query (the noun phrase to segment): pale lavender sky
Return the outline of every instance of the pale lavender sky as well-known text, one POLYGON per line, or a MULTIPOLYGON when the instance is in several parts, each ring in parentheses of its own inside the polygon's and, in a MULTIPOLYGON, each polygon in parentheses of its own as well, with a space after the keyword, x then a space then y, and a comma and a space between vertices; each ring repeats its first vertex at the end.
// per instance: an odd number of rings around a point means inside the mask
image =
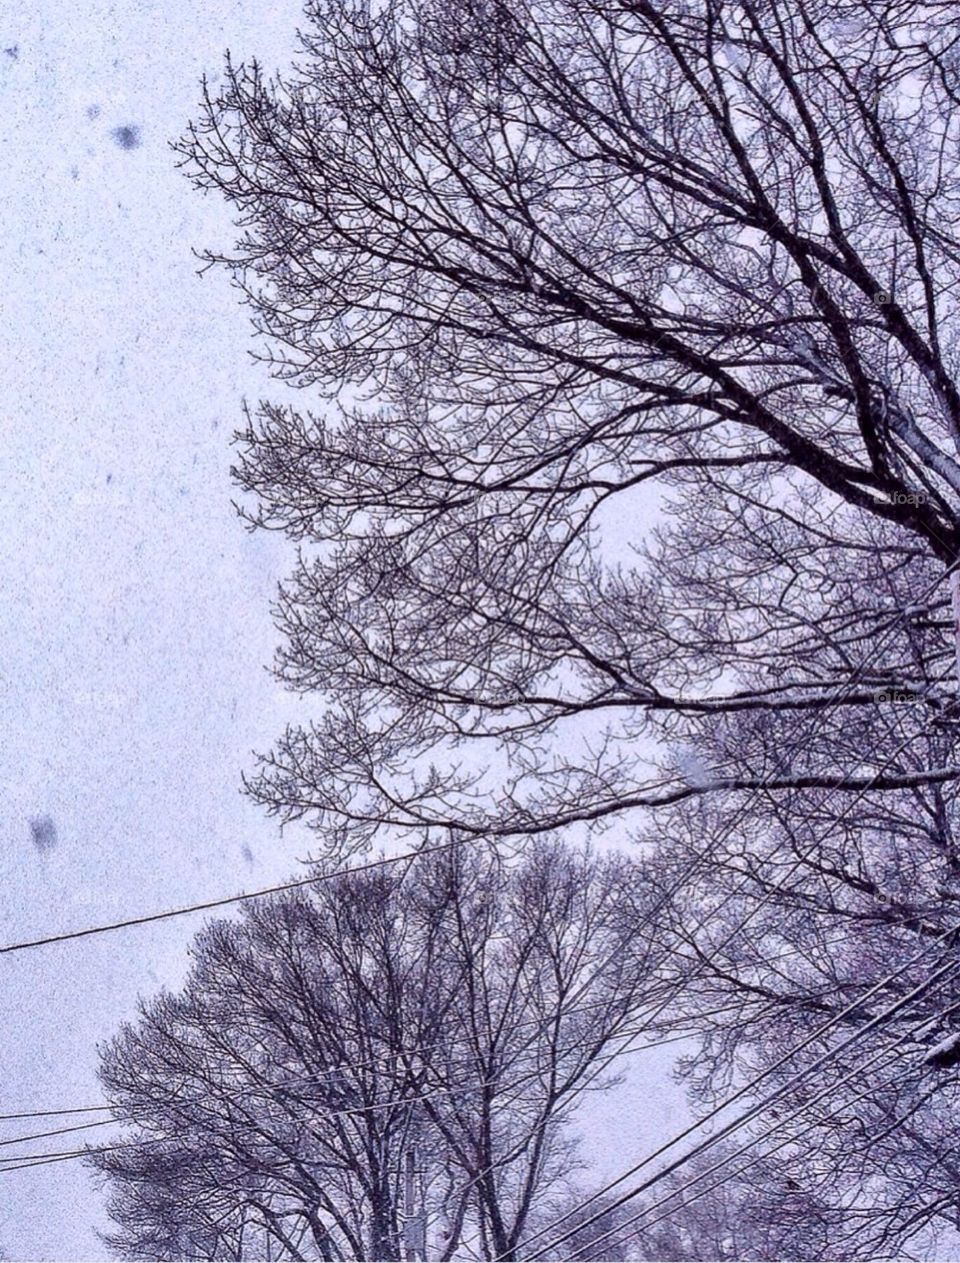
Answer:
MULTIPOLYGON (((229 440, 244 396, 255 400, 269 388, 245 355, 252 345, 246 316, 223 274, 198 278, 191 248, 230 239, 226 208, 195 193, 176 169, 168 144, 195 111, 201 73, 217 74, 225 48, 273 67, 290 61, 300 5, 292 0, 271 6, 248 0, 63 5, 59 0, 38 0, 0 15, 0 105, 3 111, 0 258, 4 396, 0 420, 0 499, 4 532, 0 563, 0 944, 260 887, 289 874, 304 849, 239 796, 239 772, 276 736, 294 705, 264 672, 275 642, 268 609, 274 586, 290 563, 290 551, 278 537, 246 534, 230 507, 229 440), (41 853, 34 844, 29 821, 49 815, 58 844, 41 853)), ((182 976, 189 939, 202 922, 194 917, 0 958, 0 1112, 85 1106, 100 1099, 95 1077, 96 1045, 135 1011, 136 998, 182 976)), ((85 1166, 70 1162, 0 1176, 0 1247, 15 1260, 102 1258, 103 1202, 85 1166)), ((685 1119, 679 1096, 660 1058, 632 1063, 629 1088, 593 1107, 589 1150, 607 1175, 685 1119)), ((69 1148, 100 1133, 89 1132, 1 1152, 69 1148)), ((0 1139, 19 1135, 21 1124, 0 1124, 0 1139)))

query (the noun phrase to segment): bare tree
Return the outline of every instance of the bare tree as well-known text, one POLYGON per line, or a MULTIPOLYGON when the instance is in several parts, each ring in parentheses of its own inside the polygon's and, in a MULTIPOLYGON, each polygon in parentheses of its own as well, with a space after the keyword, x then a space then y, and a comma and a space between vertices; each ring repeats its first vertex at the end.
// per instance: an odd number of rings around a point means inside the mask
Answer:
POLYGON ((756 1134, 795 1134, 802 1190, 818 1197, 825 1168, 863 1220, 829 1220, 833 1257, 901 1247, 919 1231, 956 1223, 952 1071, 924 1060, 956 1028, 956 984, 947 974, 888 1021, 871 1024, 955 954, 960 476, 957 309, 960 46, 952 7, 934 0, 549 0, 536 4, 326 0, 311 5, 297 70, 276 80, 233 62, 181 147, 192 178, 230 199, 242 230, 234 249, 211 251, 243 287, 277 375, 310 392, 309 405, 263 403, 240 435, 239 483, 254 499, 249 520, 299 541, 299 562, 278 603, 280 678, 318 701, 317 723, 288 729, 249 782, 252 794, 283 819, 303 818, 340 854, 386 831, 416 842, 437 834, 514 838, 607 825, 659 848, 657 930, 675 1026, 700 1038, 688 1081, 701 1102, 762 1073, 781 1086, 831 1044, 814 1032, 831 1019, 864 1038, 783 1102, 799 1121, 765 1115, 756 1134), (778 1071, 781 1055, 813 1036, 806 1052, 778 1071))
POLYGON ((112 1242, 125 1257, 172 1258, 274 1258, 447 1259, 468 1246, 484 1257, 510 1257, 540 1199, 571 1171, 576 1155, 565 1123, 584 1090, 611 1082, 605 1060, 635 1028, 648 997, 650 963, 635 939, 637 877, 626 859, 598 859, 543 843, 518 867, 469 848, 388 871, 353 875, 317 886, 316 895, 275 898, 253 907, 242 921, 215 923, 196 940, 194 969, 182 995, 161 995, 103 1051, 102 1077, 118 1117, 133 1125, 123 1140, 91 1155, 112 1186, 111 1213, 121 1229, 112 1242))
MULTIPOLYGON (((243 232, 232 253, 214 252, 244 287, 277 373, 329 401, 320 412, 265 403, 243 433, 238 479, 259 501, 253 519, 304 541, 302 559, 279 604, 282 678, 326 703, 315 726, 290 728, 251 783, 253 794, 285 818, 306 817, 335 846, 360 845, 382 827, 419 837, 434 827, 516 835, 605 819, 715 790, 751 791, 759 773, 723 767, 702 784, 650 763, 651 740, 676 739, 733 712, 821 720, 840 687, 844 706, 875 712, 877 684, 921 692, 930 711, 952 707, 956 684, 943 684, 956 626, 942 572, 957 556, 956 215, 956 49, 942 4, 790 0, 732 5, 554 0, 531 7, 476 0, 444 5, 328 0, 311 5, 296 72, 271 82, 254 66, 232 65, 182 146, 188 171, 234 203, 243 232), (904 585, 931 627, 908 663, 882 637, 901 611, 904 585), (877 574, 841 606, 830 577, 869 559, 877 574), (657 503, 674 516, 643 558, 643 506, 657 503), (867 683, 855 671, 867 650, 875 654, 867 683), (487 758, 495 738, 509 757, 487 758)), ((770 790, 857 783, 856 766, 809 767, 801 749, 786 751, 770 790)), ((949 765, 888 771, 889 786, 955 776, 949 765)))

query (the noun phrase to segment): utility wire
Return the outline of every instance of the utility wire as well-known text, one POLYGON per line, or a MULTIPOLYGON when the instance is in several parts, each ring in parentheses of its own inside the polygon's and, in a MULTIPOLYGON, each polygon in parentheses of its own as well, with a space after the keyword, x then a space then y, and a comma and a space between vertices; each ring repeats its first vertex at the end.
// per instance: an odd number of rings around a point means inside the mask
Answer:
MULTIPOLYGON (((713 957, 732 942, 744 928, 775 895, 785 889, 785 884, 816 850, 823 840, 821 835, 793 862, 784 877, 771 888, 711 951, 711 957, 703 960, 690 978, 684 979, 662 1002, 653 1015, 654 1020, 664 1011, 680 991, 703 973, 713 957)), ((827 709, 836 705, 846 691, 848 693, 867 666, 906 615, 904 609, 875 645, 872 653, 859 663, 850 680, 839 687, 827 709)), ((844 819, 913 739, 908 736, 887 758, 868 783, 860 788, 856 795, 836 818, 834 824, 844 819)), ((663 905, 703 863, 700 858, 685 867, 659 906, 663 905)), ((728 892, 709 912, 712 917, 747 886, 752 879, 748 872, 738 885, 728 892)), ((537 1232, 530 1240, 534 1240, 562 1221, 591 1203, 607 1189, 597 1192, 580 1205, 537 1232)), ((748 799, 744 802, 722 833, 716 844, 725 840, 746 813, 748 799)), ((924 602, 960 563, 959 559, 944 570, 922 596, 924 602)), ((744 1090, 729 1099, 700 1122, 706 1121, 743 1094, 744 1090)), ((953 672, 954 666, 952 659, 947 668, 933 683, 939 683, 953 672)), ((693 928, 693 932, 705 929, 705 919, 701 918, 693 928)), ((751 793, 758 793, 771 781, 769 776, 751 793)), ((831 787, 831 793, 840 790, 848 777, 831 787)), ((671 1142, 676 1143, 685 1136, 686 1132, 671 1142)), ((826 711, 821 711, 818 716, 821 722, 826 711)), ((615 1183, 627 1178, 629 1172, 615 1183)), ((912 602, 910 607, 915 607, 918 602, 912 602)), ((830 1023, 823 1030, 829 1029, 830 1023)))
MULTIPOLYGON (((63 1160, 87 1155, 92 1152, 110 1152, 116 1149, 147 1144, 161 1143, 171 1137, 166 1136, 125 1142, 116 1145, 33 1155, 13 1155, 8 1158, 0 1158, 0 1175, 5 1170, 15 1170, 34 1163, 43 1164, 48 1160, 63 1160)), ((649 1050, 691 1038, 690 1032, 684 1031, 651 1041, 640 1046, 628 1047, 602 1054, 598 1059, 602 1064, 592 1069, 589 1078, 589 1082, 603 1072, 609 1062, 620 1056, 649 1050)), ((1 1141, 3 1145, 28 1142, 32 1140, 80 1131, 91 1127, 142 1121, 139 1116, 133 1114, 1 1141)), ((399 1104, 412 1103, 440 1094, 440 1089, 426 1094, 322 1113, 324 1119, 369 1112, 399 1104)), ((318 1082, 318 1076, 301 1076, 296 1078, 275 1083, 251 1086, 228 1095, 230 1104, 256 1094, 270 1096, 270 1090, 296 1084, 318 1082)), ((648 1023, 630 1029, 618 1031, 609 1038, 631 1040, 652 1030, 648 1023)), ((485 1083, 459 1082, 443 1090, 449 1093, 461 1089, 471 1090, 497 1083, 496 1078, 485 1083)), ((564 1050, 564 1054, 593 1046, 595 1039, 569 1045, 564 1050)), ((344 1069, 355 1069, 379 1063, 347 1063, 328 1073, 342 1073, 344 1069)), ((506 1086, 508 1092, 537 1076, 540 1071, 536 1071, 506 1086)), ((738 1002, 706 1012, 706 1017, 738 1007, 738 1002)), ((294 1121, 305 1121, 302 1115, 293 1115, 294 1121)), ((425 1049, 419 1048, 408 1051, 417 1053, 425 1049)), ((279 1104, 286 1106, 286 1102, 273 1099, 279 1104)), ((598 1006, 590 1005, 582 1008, 593 1008, 598 1006)), ((531 1019, 523 1024, 533 1024, 531 1019)))
MULTIPOLYGON (((352 865, 338 870, 231 896, 103 925, 22 942, 0 946, 0 954, 6 954, 163 920, 235 904, 317 884, 343 876, 417 859, 426 855, 446 852, 466 841, 481 840, 478 836, 457 839, 397 856, 385 857, 359 865, 352 865)), ((835 705, 844 691, 848 691, 906 614, 900 613, 868 657, 859 664, 852 678, 839 689, 827 706, 835 705)), ((93 1106, 75 1110, 51 1111, 29 1111, 0 1115, 0 1120, 31 1117, 52 1116, 110 1110, 110 1106, 93 1106)), ((741 924, 715 950, 726 945, 783 885, 781 880, 741 924)), ((659 907, 684 883, 690 874, 703 861, 699 860, 685 868, 659 907)), ((921 599, 926 599, 958 563, 953 563, 928 590, 921 599)), ((724 838, 730 834, 745 812, 745 803, 724 832, 724 838)), ((735 896, 750 878, 746 878, 739 887, 727 894, 721 906, 735 896)), ((639 928, 651 920, 658 908, 650 911, 639 928)), ((788 879, 803 860, 804 856, 797 861, 784 880, 788 879)), ((662 1012, 672 997, 668 997, 654 1016, 662 1012)), ((76 1131, 98 1124, 82 1124, 76 1131)), ((892 762, 902 745, 886 763, 892 762)), ((862 790, 854 801, 858 801, 866 790, 862 790)), ((824 712, 820 711, 817 717, 822 720, 824 712)), ((762 785, 752 792, 760 792, 762 785)), ((60 1135, 70 1129, 62 1129, 60 1135)))
MULTIPOLYGON (((392 857, 383 857, 362 865, 355 865, 332 872, 277 885, 252 892, 244 892, 238 895, 179 908, 100 926, 39 939, 0 947, 0 955, 12 952, 88 936, 95 934, 166 919, 191 913, 229 905, 295 889, 301 888, 357 872, 361 872, 418 858, 425 855, 449 851, 465 840, 475 841, 480 838, 468 838, 466 839, 457 839, 431 847, 420 848, 416 851, 392 857)), ((844 690, 848 690, 882 646, 884 637, 875 647, 873 653, 859 665, 852 680, 845 683, 832 700, 833 705, 844 690)), ((86 1129, 101 1124, 89 1123, 73 1128, 65 1128, 55 1132, 41 1133, 36 1136, 24 1139, 42 1138, 46 1135, 65 1134, 70 1131, 86 1129)), ((23 1112, 20 1117, 61 1114, 59 1113, 88 1112, 87 1110, 69 1111, 39 1111, 23 1112)), ((54 1160, 63 1160, 72 1156, 79 1156, 88 1151, 84 1150, 76 1154, 54 1155, 46 1158, 40 1157, 35 1160, 41 1163, 54 1160)), ((735 817, 725 832, 727 836, 739 821, 743 814, 743 806, 739 815, 735 817)), ((904 616, 903 612, 885 634, 885 639, 890 636, 904 616)), ((743 927, 746 922, 742 922, 721 946, 725 946, 743 927)), ((767 900, 783 885, 782 881, 766 896, 767 900)), ((930 590, 931 593, 946 574, 950 574, 952 565, 930 590)), ((686 869, 681 878, 681 882, 685 880, 688 874, 686 869)), ((109 1109, 109 1107, 97 1106, 88 1109, 109 1109)), ((855 801, 858 801, 866 790, 862 790, 855 801)), ((728 901, 737 891, 728 893, 728 901)), ((667 1001, 659 1007, 661 1012, 666 1005, 667 1001)), ((900 752, 899 748, 888 762, 900 752)), ((751 915, 755 915, 759 908, 755 908, 751 915)), ((0 1116, 1 1117, 18 1117, 18 1115, 0 1116)), ((5 1169, 17 1169, 8 1165, 5 1169)), ((822 710, 818 717, 822 719, 823 715, 822 710)), ((543 1235, 544 1229, 537 1236, 543 1235)), ((754 792, 759 792, 761 786, 754 792)), ((8 1141, 3 1143, 14 1143, 8 1141)), ((877 777, 882 773, 878 772, 877 777)))
MULTIPOLYGON (((147 915, 71 932, 48 936, 38 939, 11 944, 0 947, 0 955, 61 942, 68 941, 107 932, 168 919, 201 911, 205 911, 263 897, 272 894, 279 893, 316 884, 333 879, 337 877, 416 859, 426 855, 444 852, 452 849, 460 845, 462 841, 468 840, 472 841, 481 840, 484 835, 479 834, 472 837, 454 839, 446 843, 433 846, 419 848, 415 851, 392 857, 383 857, 375 861, 371 861, 365 864, 352 866, 331 872, 258 890, 253 892, 244 892, 236 895, 147 915)), ((853 684, 882 646, 884 640, 890 636, 904 616, 906 611, 903 611, 898 617, 885 634, 878 645, 874 647, 873 654, 869 655, 867 659, 859 665, 851 680, 845 683, 829 704, 834 706, 844 690, 849 691, 853 684)), ((17 1166, 5 1166, 2 1170, 10 1170, 21 1169, 25 1166, 44 1165, 53 1161, 67 1160, 72 1157, 84 1156, 88 1151, 82 1150, 74 1153, 58 1154, 46 1156, 42 1156, 17 1166)), ((947 568, 944 573, 921 599, 925 599, 954 568, 959 563, 955 562, 947 568)), ((713 1143, 724 1134, 747 1121, 747 1117, 734 1124, 730 1124, 727 1129, 700 1147, 705 1147, 707 1143, 713 1143)), ((695 1149, 674 1164, 668 1171, 688 1160, 699 1150, 695 1149)), ((735 817, 727 831, 727 835, 741 819, 745 808, 742 807, 739 815, 735 817)), ((639 1168, 634 1168, 618 1179, 614 1184, 621 1182, 639 1168)), ((568 1218, 570 1214, 576 1213, 576 1209, 583 1209, 581 1206, 563 1216, 550 1227, 568 1218)), ((564 1241, 567 1237, 561 1237, 544 1249, 550 1249, 564 1241)), ((615 1204, 619 1204, 643 1190, 635 1190, 615 1204)), ((676 1138, 666 1147, 670 1147, 690 1131, 690 1128, 680 1136, 676 1138)), ((595 1195, 584 1205, 589 1204, 607 1190, 603 1190, 595 1195)), ((584 1224, 578 1225, 577 1231, 581 1230, 594 1220, 589 1220, 584 1224)), ((903 747, 902 745, 887 762, 887 766, 903 747)), ((543 1229, 535 1235, 534 1239, 544 1234, 548 1229, 543 1229)), ((857 802, 869 786, 859 792, 857 802)), ((727 1106, 731 1101, 726 1101, 718 1110, 727 1106)), ((878 772, 872 780, 876 781, 879 777, 881 772, 878 772)), ((643 1165, 657 1155, 657 1153, 644 1161, 643 1165)), ((758 792, 765 786, 761 785, 753 792, 758 792)), ((824 711, 820 711, 818 717, 822 719, 824 711)), ((828 1027, 840 1019, 834 1018, 828 1027)), ((533 1257, 537 1257, 545 1251, 541 1250, 533 1257)), ((706 1120, 702 1119, 696 1126, 700 1126, 706 1120)), ((842 782, 834 788, 842 787, 842 782)), ((88 1124, 84 1126, 94 1126, 98 1124, 88 1124)), ((663 1172, 658 1179, 668 1172, 663 1172)), ((118 1148, 124 1146, 113 1146, 112 1148, 118 1148)), ((864 1034, 869 1025, 863 1030, 864 1034)), ((61 1129, 65 1131, 74 1129, 61 1129)), ((724 943, 729 942, 729 937, 724 943)), ((607 1213, 608 1208, 602 1213, 607 1213)), ((742 1089, 739 1095, 746 1089, 742 1089)), ((107 1149, 100 1152, 110 1151, 107 1149)), ((659 1149, 658 1154, 663 1151, 659 1149)), ((772 778, 768 777, 768 782, 772 778)), ((713 1116, 708 1114, 708 1118, 713 1116)))
POLYGON ((346 866, 332 871, 252 891, 105 924, 0 946, 0 955, 8 954, 173 918, 235 904, 326 882, 339 878, 417 859, 423 856, 445 852, 467 843, 482 840, 481 835, 454 839, 448 842, 419 848, 415 851, 380 858, 362 864, 346 866))
MULTIPOLYGON (((893 1045, 882 1048, 868 1061, 848 1071, 837 1083, 829 1084, 810 1100, 802 1103, 790 1114, 779 1122, 780 1128, 806 1115, 811 1107, 824 1097, 834 1093, 837 1087, 868 1070, 879 1061, 884 1061, 881 1071, 902 1058, 895 1050, 908 1040, 919 1042, 918 1037, 930 1023, 925 1017, 912 1031, 901 1036, 893 1045)), ((643 1208, 635 1215, 591 1242, 591 1246, 597 1245, 616 1232, 633 1225, 652 1211, 665 1205, 760 1143, 763 1138, 754 1136, 740 1147, 657 1202, 643 1208)), ((828 1114, 822 1122, 828 1122, 847 1112, 855 1102, 876 1094, 877 1090, 896 1082, 900 1071, 882 1084, 871 1084, 828 1114)), ((732 1175, 737 1176, 792 1142, 793 1136, 787 1135, 775 1145, 738 1168, 732 1175)), ((682 1202, 685 1207, 725 1183, 731 1176, 725 1176, 682 1202)), ((650 1228, 677 1212, 675 1208, 662 1214, 643 1227, 650 1228)), ((958 1010, 960 1004, 954 1004, 941 1014, 941 1018, 958 1010)))
MULTIPOLYGON (((800 855, 790 868, 784 878, 770 889, 766 896, 756 904, 748 914, 733 929, 720 944, 713 948, 714 955, 730 943, 773 896, 776 892, 784 890, 784 884, 815 850, 823 838, 819 838, 805 852, 800 855)), ((905 609, 898 614, 897 618, 875 645, 872 653, 858 665, 852 678, 843 685, 839 687, 835 694, 831 704, 836 705, 837 701, 845 691, 849 691, 857 679, 875 655, 879 652, 883 645, 906 615, 905 609)), ((847 806, 837 819, 841 821, 864 795, 875 781, 879 779, 883 772, 910 742, 909 737, 887 758, 883 766, 876 772, 868 785, 861 788, 854 799, 847 806)), ((534 1240, 567 1218, 572 1214, 590 1204, 599 1196, 608 1190, 604 1189, 593 1195, 573 1210, 561 1216, 550 1225, 538 1231, 530 1240, 534 1240)), ((685 867, 681 874, 659 906, 661 907, 700 865, 703 861, 697 860, 692 864, 685 867)), ((947 567, 944 571, 925 592, 921 600, 926 600, 945 578, 960 564, 959 559, 947 567)), ((712 910, 711 915, 715 914, 718 908, 722 907, 748 884, 751 875, 747 874, 738 886, 728 893, 722 901, 712 910)), ((669 1004, 683 987, 689 985, 691 979, 686 979, 658 1006, 653 1015, 654 1020, 669 1004)), ((720 841, 726 838, 743 816, 746 810, 746 803, 743 803, 739 811, 730 822, 721 837, 720 841)), ((704 960, 692 976, 695 978, 700 975, 710 962, 704 960)), ((952 671, 953 666, 952 661, 950 666, 946 672, 934 682, 938 683, 952 671)), ((718 1108, 723 1108, 744 1093, 741 1092, 728 1100, 724 1105, 718 1108)), ((841 781, 832 787, 835 790, 841 788, 845 781, 841 781)), ((702 919, 694 929, 704 929, 704 924, 702 919)), ((821 1034, 829 1029, 833 1022, 821 1028, 821 1034)), ((759 792, 765 786, 762 782, 753 792, 759 792)), ((680 1137, 674 1139, 671 1144, 675 1143, 687 1133, 683 1133, 680 1137)), ((641 924, 641 928, 650 918, 649 914, 641 924)), ((615 1184, 628 1177, 629 1172, 618 1180, 615 1184)), ((825 712, 821 711, 818 716, 821 721, 825 712)), ((920 959, 924 953, 917 953, 916 959, 920 959)), ((861 1003, 865 997, 861 997, 857 1004, 861 1003)), ((704 1120, 700 1120, 695 1126, 699 1126, 704 1120)), ((917 603, 912 601, 911 605, 915 607, 917 603)), ((908 962, 904 969, 912 962, 908 962)), ((766 783, 769 783, 769 775, 766 783)))
MULTIPOLYGON (((441 1046, 441 1040, 434 1044, 405 1049, 365 1062, 345 1062, 312 1075, 248 1085, 228 1094, 231 1102, 260 1094, 276 1101, 274 1093, 296 1086, 320 1084, 327 1078, 378 1066, 402 1053, 407 1056, 415 1056, 441 1046)), ((144 1116, 141 1112, 115 1115, 110 1118, 66 1126, 52 1130, 0 1139, 0 1147, 107 1126, 143 1122, 144 1116)), ((617 1039, 651 1031, 650 1025, 645 1024, 625 1031, 619 1031, 609 1038, 617 1039)), ((690 1038, 686 1031, 651 1042, 649 1048, 690 1038)), ((564 1046, 563 1055, 591 1045, 596 1040, 564 1046)), ((44 1111, 7 1117, 15 1118, 46 1116, 44 1111)), ((516 1025, 543 1024, 545 1019, 532 1019, 516 1025)), ((729 1011, 739 1005, 729 1004, 712 1013, 729 1011)), ((590 1005, 567 1012, 578 1012, 598 1006, 590 1005)), ((90 1108, 101 1110, 112 1110, 111 1106, 104 1105, 90 1108)), ((461 1081, 460 1085, 469 1089, 471 1085, 469 1081, 461 1081)), ((184 1106, 196 1105, 194 1101, 183 1101, 184 1106)), ((83 1111, 51 1111, 50 1113, 70 1113, 83 1111)), ((0 1157, 0 1163, 11 1160, 0 1157)), ((327 1113, 324 1117, 336 1117, 327 1113)))
MULTIPOLYGON (((443 1041, 438 1040, 433 1043, 399 1047, 364 1061, 344 1061, 319 1071, 315 1075, 294 1077, 269 1082, 259 1089, 245 1088, 244 1092, 282 1088, 297 1084, 318 1082, 346 1072, 374 1068, 390 1061, 398 1055, 414 1056, 429 1052, 441 1045, 443 1041)), ((116 1107, 107 1103, 100 1103, 91 1106, 48 1109, 35 1109, 4 1113, 0 1113, 0 1122, 52 1118, 99 1112, 113 1113, 116 1107)), ((568 1016, 610 1006, 610 1000, 599 1000, 584 1004, 565 1005, 549 1018, 527 1018, 515 1023, 515 1029, 527 1026, 543 1027, 547 1023, 555 1024, 568 1016)), ((131 1115, 120 1117, 115 1116, 95 1123, 84 1123, 62 1129, 62 1133, 122 1121, 138 1121, 131 1115)), ((740 1000, 706 1010, 699 1010, 696 1015, 697 1020, 732 1011, 740 1006, 740 1000)), ((806 955, 806 950, 797 947, 778 953, 778 962, 806 955)), ((826 940, 820 945, 825 949, 845 943, 849 937, 845 934, 839 934, 833 939, 826 940)), ((694 1030, 684 1030, 677 1035, 677 1039, 694 1038, 694 1030)), ((658 1029, 649 1021, 643 1029, 650 1030, 658 1029)), ((13 1142, 0 1139, 0 1146, 13 1142)), ((656 1017, 660 1006, 653 1008, 656 1017)), ((33 1137, 19 1137, 24 1141, 33 1137)))

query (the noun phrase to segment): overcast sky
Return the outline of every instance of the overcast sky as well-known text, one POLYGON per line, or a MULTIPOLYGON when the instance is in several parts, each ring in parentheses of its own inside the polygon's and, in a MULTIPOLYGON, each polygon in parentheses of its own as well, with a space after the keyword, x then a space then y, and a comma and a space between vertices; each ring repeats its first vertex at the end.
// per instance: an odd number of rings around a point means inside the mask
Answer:
MULTIPOLYGON (((0 942, 7 943, 261 886, 291 874, 303 849, 239 796, 239 773, 279 732, 292 707, 264 670, 275 646, 268 603, 291 558, 281 539, 245 533, 230 507, 229 442, 244 397, 259 398, 268 386, 246 355, 251 346, 246 316, 223 274, 198 278, 191 248, 229 239, 226 207, 196 194, 176 169, 168 145, 195 110, 201 73, 217 74, 225 48, 273 67, 290 60, 300 4, 226 0, 65 5, 59 0, 39 0, 0 15, 0 104, 3 108, 0 261, 4 384, 0 468, 3 532, 0 573, 0 942)), ((98 1101, 95 1045, 135 1012, 136 997, 182 977, 190 937, 202 922, 193 917, 0 958, 0 1113, 84 1106, 98 1101)), ((102 1198, 81 1163, 66 1162, 0 1176, 0 1246, 12 1260, 104 1258, 102 1198)), ((624 1097, 596 1105, 589 1147, 606 1173, 682 1120, 679 1096, 659 1061, 634 1064, 630 1097, 644 1102, 624 1126, 624 1097)), ((90 1132, 6 1148, 3 1153, 68 1149, 101 1133, 90 1132)), ((46 1126, 7 1122, 3 1139, 46 1126)))

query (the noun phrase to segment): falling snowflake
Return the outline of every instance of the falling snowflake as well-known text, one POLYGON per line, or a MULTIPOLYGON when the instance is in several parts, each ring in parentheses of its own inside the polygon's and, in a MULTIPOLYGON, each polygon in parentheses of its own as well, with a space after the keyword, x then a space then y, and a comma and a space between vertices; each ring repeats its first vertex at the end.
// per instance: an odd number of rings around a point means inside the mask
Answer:
POLYGON ((131 150, 139 147, 141 143, 141 131, 138 125, 123 125, 112 129, 111 134, 118 145, 125 150, 131 150))
POLYGON ((32 843, 40 853, 47 853, 56 847, 58 839, 56 828, 52 818, 48 815, 31 818, 29 822, 32 843))

